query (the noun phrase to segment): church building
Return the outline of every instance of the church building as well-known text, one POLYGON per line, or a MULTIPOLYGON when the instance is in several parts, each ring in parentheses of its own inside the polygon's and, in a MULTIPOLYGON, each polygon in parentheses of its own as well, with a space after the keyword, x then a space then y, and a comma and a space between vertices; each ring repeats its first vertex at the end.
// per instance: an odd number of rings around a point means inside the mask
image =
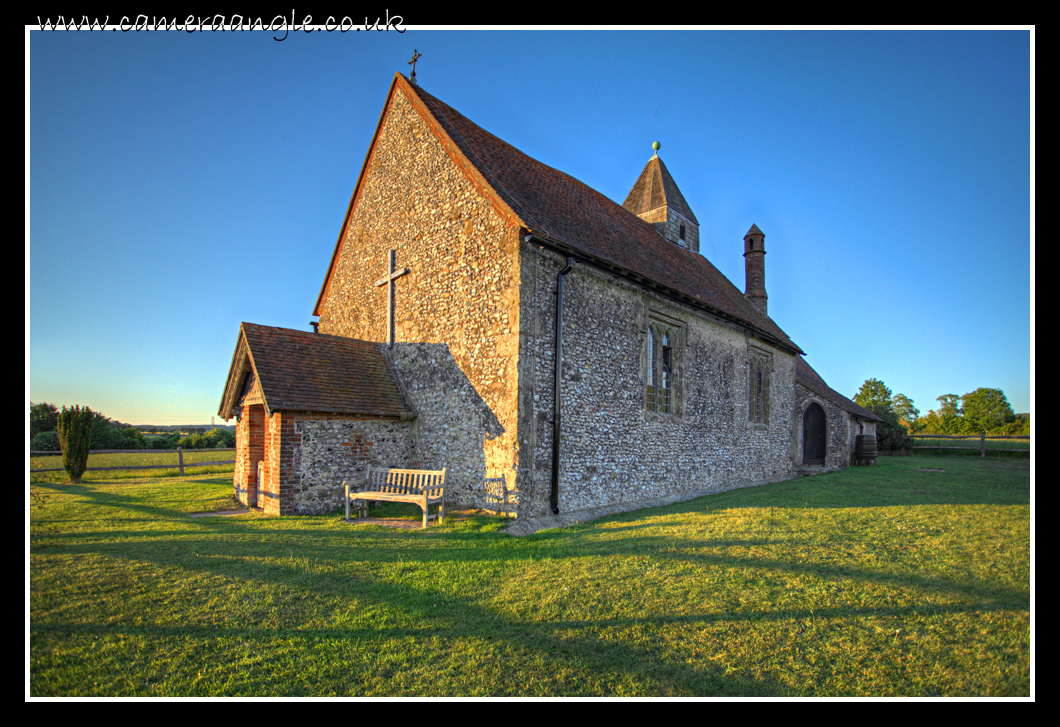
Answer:
POLYGON ((699 253, 699 221, 655 150, 622 206, 487 132, 401 74, 396 73, 357 181, 313 313, 313 332, 242 323, 219 411, 223 419, 238 418, 235 493, 239 500, 273 514, 329 512, 341 503, 341 482, 356 479, 368 465, 446 470, 446 499, 454 505, 504 510, 528 520, 613 512, 849 466, 858 434, 874 434, 877 417, 831 389, 803 359, 804 353, 767 314, 764 232, 753 224, 743 238, 747 282, 743 293, 699 253))

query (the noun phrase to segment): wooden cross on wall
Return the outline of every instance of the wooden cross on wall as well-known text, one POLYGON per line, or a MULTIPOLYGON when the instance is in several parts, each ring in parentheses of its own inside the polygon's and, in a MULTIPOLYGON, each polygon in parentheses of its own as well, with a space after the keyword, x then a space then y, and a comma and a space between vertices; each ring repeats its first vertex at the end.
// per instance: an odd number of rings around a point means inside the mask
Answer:
POLYGON ((386 275, 375 283, 376 287, 387 285, 387 344, 392 347, 395 339, 395 322, 394 318, 395 302, 395 280, 411 271, 408 267, 401 270, 396 270, 396 250, 392 249, 388 251, 386 266, 386 275))

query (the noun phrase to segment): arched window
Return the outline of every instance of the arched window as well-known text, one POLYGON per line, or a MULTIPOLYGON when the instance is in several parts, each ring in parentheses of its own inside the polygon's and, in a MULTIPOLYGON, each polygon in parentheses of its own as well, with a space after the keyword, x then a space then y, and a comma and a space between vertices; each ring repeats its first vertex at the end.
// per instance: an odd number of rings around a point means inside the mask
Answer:
POLYGON ((673 383, 672 364, 672 347, 669 332, 663 333, 660 367, 661 410, 668 413, 672 412, 672 387, 673 383))
POLYGON ((757 424, 768 424, 769 415, 771 363, 770 357, 765 352, 757 351, 752 352, 749 363, 748 378, 748 421, 757 424))
POLYGON ((675 378, 673 354, 674 335, 671 329, 659 330, 654 324, 648 330, 647 351, 646 403, 647 410, 674 414, 674 398, 675 378))

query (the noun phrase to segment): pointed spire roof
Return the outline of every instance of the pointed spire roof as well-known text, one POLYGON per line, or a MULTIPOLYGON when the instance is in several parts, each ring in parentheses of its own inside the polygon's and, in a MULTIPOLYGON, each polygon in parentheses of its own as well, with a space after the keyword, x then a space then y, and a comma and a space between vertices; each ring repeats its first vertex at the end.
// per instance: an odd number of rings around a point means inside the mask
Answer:
POLYGON ((752 226, 746 234, 745 238, 752 235, 758 235, 764 237, 764 233, 758 228, 756 224, 752 224, 752 226))
POLYGON ((624 208, 639 216, 658 208, 668 206, 698 226, 698 222, 665 165, 656 153, 646 165, 623 204, 624 208))

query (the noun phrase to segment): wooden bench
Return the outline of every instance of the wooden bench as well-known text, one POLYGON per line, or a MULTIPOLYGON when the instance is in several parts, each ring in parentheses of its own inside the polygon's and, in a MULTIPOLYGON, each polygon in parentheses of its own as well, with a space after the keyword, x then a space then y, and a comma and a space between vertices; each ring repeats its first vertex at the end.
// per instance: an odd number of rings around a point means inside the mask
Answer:
POLYGON ((350 520, 350 503, 354 500, 360 500, 364 503, 357 508, 361 517, 367 517, 369 501, 405 502, 419 505, 423 512, 423 528, 428 527, 428 521, 437 519, 438 524, 444 524, 445 507, 443 497, 444 493, 445 469, 434 471, 381 468, 369 466, 364 479, 350 484, 344 481, 346 512, 346 520, 350 520), (428 508, 432 505, 437 505, 436 514, 430 516, 428 508))
POLYGON ((486 509, 493 512, 507 516, 517 514, 512 504, 506 482, 506 478, 504 472, 500 476, 492 478, 485 478, 484 484, 486 496, 485 501, 486 509))

